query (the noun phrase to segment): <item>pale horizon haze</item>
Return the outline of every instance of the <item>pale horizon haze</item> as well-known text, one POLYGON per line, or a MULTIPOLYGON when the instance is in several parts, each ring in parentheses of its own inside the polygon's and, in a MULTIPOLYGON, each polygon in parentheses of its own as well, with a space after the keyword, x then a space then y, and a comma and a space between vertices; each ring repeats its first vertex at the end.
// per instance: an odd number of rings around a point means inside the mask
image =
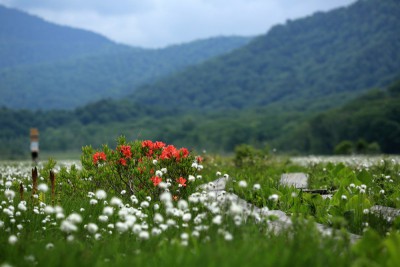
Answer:
POLYGON ((92 31, 103 35, 116 42, 133 46, 148 48, 160 48, 176 44, 184 43, 196 40, 219 36, 254 36, 266 33, 273 25, 285 23, 289 19, 295 19, 307 16, 319 11, 327 11, 352 4, 355 0, 254 0, 232 0, 228 1, 218 0, 122 0, 118 1, 103 0, 0 0, 0 4, 11 8, 15 8, 54 23, 92 31))

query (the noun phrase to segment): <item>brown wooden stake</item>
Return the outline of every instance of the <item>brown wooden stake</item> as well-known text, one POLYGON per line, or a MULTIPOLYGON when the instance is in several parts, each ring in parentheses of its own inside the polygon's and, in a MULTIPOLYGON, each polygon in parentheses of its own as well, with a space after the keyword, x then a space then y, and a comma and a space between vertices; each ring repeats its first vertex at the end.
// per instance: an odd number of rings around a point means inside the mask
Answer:
POLYGON ((51 169, 50 174, 51 188, 51 192, 52 204, 54 207, 55 201, 55 175, 53 171, 51 169))
POLYGON ((24 188, 23 183, 20 183, 20 190, 19 190, 21 202, 22 201, 24 200, 24 188))
POLYGON ((38 186, 37 182, 38 178, 38 174, 37 167, 34 167, 32 170, 32 187, 33 185, 32 192, 32 196, 36 194, 37 192, 37 186, 38 186))

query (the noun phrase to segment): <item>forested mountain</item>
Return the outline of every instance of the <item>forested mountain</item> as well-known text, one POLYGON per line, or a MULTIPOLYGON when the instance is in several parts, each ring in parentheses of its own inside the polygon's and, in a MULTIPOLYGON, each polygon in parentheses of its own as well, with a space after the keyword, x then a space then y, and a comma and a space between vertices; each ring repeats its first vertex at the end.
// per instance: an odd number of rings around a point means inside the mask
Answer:
POLYGON ((243 37, 216 37, 168 47, 161 49, 144 49, 117 44, 100 35, 87 31, 56 25, 16 10, 0 7, 0 106, 15 108, 40 109, 69 109, 108 97, 115 98, 121 97, 133 92, 136 87, 153 81, 191 65, 197 64, 215 56, 226 53, 248 43, 251 38, 243 37))
POLYGON ((229 54, 190 68, 183 72, 163 79, 156 83, 138 89, 131 97, 138 102, 159 105, 174 105, 191 109, 216 109, 231 108, 238 109, 267 106, 272 104, 289 106, 298 110, 311 109, 321 110, 341 104, 369 88, 387 85, 400 73, 400 2, 396 0, 361 0, 348 7, 336 9, 325 13, 320 12, 305 18, 287 22, 286 24, 273 27, 267 34, 260 36, 247 45, 229 54))
POLYGON ((43 62, 50 62, 72 58, 82 55, 91 54, 104 51, 117 45, 103 36, 91 32, 53 24, 49 23, 38 17, 27 14, 17 10, 5 7, 0 5, 0 68, 20 66, 43 62))

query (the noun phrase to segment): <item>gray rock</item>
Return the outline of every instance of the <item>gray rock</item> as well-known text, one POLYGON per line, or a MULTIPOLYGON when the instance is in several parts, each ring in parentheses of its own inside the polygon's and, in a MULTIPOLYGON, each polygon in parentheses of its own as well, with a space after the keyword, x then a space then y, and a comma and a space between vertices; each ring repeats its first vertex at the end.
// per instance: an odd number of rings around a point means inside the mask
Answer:
POLYGON ((376 205, 375 205, 370 208, 371 213, 376 214, 374 215, 380 216, 387 220, 387 221, 391 221, 395 218, 399 216, 400 216, 400 210, 398 209, 393 208, 384 206, 376 205))
POLYGON ((290 187, 292 186, 298 189, 306 189, 308 186, 308 175, 303 173, 284 173, 286 174, 282 174, 280 180, 280 184, 286 186, 290 187))

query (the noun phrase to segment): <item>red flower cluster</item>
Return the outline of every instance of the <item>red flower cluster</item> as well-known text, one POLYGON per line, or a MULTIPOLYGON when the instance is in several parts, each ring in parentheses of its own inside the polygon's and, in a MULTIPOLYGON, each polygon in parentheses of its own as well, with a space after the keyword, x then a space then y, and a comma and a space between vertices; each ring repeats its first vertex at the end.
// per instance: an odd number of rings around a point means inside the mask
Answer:
POLYGON ((162 182, 162 178, 157 176, 153 176, 151 179, 151 182, 152 180, 154 186, 156 186, 160 183, 162 182))
POLYGON ((186 182, 187 180, 185 178, 181 177, 175 181, 177 181, 177 183, 178 183, 182 186, 186 187, 186 182))
POLYGON ((94 165, 97 165, 98 161, 106 161, 106 156, 104 152, 96 152, 93 156, 93 161, 94 165))
POLYGON ((131 146, 126 145, 122 145, 117 148, 117 150, 121 152, 122 156, 118 161, 122 166, 127 166, 127 160, 132 158, 131 146))
POLYGON ((130 159, 132 156, 131 147, 126 145, 121 145, 118 149, 123 155, 125 158, 130 159))
POLYGON ((169 145, 163 149, 161 155, 160 154, 160 159, 170 159, 175 158, 177 162, 178 161, 182 158, 186 158, 189 154, 189 153, 188 149, 184 148, 179 149, 179 150, 172 145, 169 145))

